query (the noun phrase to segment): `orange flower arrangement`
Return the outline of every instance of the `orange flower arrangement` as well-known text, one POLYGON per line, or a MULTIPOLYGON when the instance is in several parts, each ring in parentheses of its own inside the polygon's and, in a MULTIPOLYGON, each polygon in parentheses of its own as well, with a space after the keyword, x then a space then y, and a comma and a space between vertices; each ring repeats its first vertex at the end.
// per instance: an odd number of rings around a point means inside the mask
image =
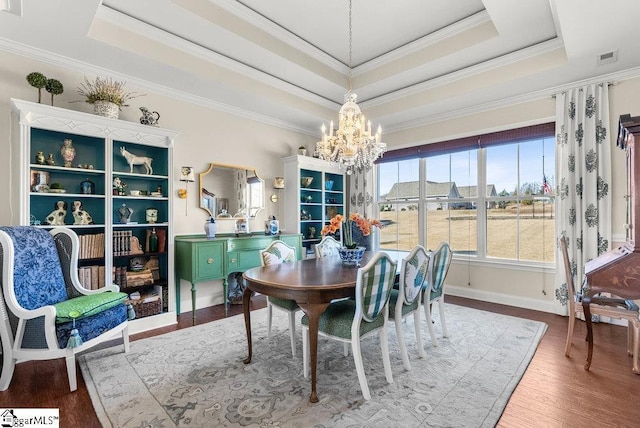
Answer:
POLYGON ((329 234, 334 234, 341 229, 342 223, 346 223, 346 227, 342 230, 344 231, 343 238, 344 244, 346 248, 356 248, 358 244, 353 242, 352 233, 352 225, 354 222, 361 231, 364 237, 370 235, 372 227, 382 228, 383 226, 379 220, 374 219, 370 220, 357 213, 352 213, 345 222, 344 215, 338 214, 333 217, 328 225, 324 226, 321 232, 322 236, 329 234))

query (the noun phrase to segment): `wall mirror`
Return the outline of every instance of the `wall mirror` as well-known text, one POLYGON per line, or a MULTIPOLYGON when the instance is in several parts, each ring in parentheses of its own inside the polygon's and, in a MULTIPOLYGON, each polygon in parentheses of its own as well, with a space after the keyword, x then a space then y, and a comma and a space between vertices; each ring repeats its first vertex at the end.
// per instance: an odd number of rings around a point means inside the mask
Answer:
POLYGON ((210 163, 207 170, 199 174, 200 207, 217 219, 231 219, 241 217, 255 217, 258 212, 264 208, 264 182, 253 168, 240 166, 210 163))

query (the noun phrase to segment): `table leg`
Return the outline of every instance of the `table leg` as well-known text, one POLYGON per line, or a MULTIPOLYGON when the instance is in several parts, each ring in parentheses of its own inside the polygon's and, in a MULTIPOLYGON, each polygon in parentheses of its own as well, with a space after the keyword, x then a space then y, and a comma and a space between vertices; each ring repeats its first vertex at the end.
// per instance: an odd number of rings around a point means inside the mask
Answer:
POLYGON ((191 288, 192 308, 192 322, 195 327, 196 324, 196 294, 197 290, 196 288, 196 284, 192 282, 191 284, 191 288))
POLYGON ((309 342, 310 346, 309 350, 310 354, 311 370, 311 391, 310 402, 315 403, 319 401, 316 390, 317 351, 318 337, 318 328, 319 318, 326 308, 329 303, 317 303, 313 304, 305 303, 299 303, 299 305, 308 317, 309 323, 308 327, 309 329, 309 342))
POLYGON ((243 308, 245 323, 247 337, 248 349, 248 356, 242 361, 246 364, 250 364, 252 357, 252 336, 251 331, 250 308, 250 302, 251 298, 254 293, 249 287, 245 287, 243 294, 243 308))
POLYGON ((584 369, 588 371, 591 363, 593 350, 593 336, 591 315, 590 308, 590 298, 585 296, 582 303, 583 305, 583 309, 587 330, 588 353, 586 363, 585 361, 584 369))

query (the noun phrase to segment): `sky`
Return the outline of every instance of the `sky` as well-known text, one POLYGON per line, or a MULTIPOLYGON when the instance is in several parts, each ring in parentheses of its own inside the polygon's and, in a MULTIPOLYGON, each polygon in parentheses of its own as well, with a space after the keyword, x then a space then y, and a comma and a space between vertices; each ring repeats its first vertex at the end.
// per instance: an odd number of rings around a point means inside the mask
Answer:
MULTIPOLYGON (((513 192, 518 184, 518 174, 520 185, 524 183, 536 183, 541 187, 544 173, 550 186, 555 188, 555 137, 516 144, 497 146, 487 148, 487 184, 494 184, 498 194, 503 190, 513 192)), ((457 186, 477 185, 477 150, 467 152, 462 152, 427 158, 427 180, 438 182, 455 181, 457 186)), ((395 182, 417 181, 419 164, 417 159, 405 161, 379 164, 380 194, 388 193, 395 182)))

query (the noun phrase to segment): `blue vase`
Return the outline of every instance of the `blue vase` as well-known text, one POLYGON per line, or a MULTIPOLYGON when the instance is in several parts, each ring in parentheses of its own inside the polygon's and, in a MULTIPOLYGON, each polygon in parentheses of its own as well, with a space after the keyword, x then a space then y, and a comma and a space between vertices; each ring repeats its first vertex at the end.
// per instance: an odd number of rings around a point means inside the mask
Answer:
POLYGON ((352 241, 359 246, 364 247, 367 251, 371 251, 371 234, 364 236, 362 232, 355 222, 351 223, 352 241))

